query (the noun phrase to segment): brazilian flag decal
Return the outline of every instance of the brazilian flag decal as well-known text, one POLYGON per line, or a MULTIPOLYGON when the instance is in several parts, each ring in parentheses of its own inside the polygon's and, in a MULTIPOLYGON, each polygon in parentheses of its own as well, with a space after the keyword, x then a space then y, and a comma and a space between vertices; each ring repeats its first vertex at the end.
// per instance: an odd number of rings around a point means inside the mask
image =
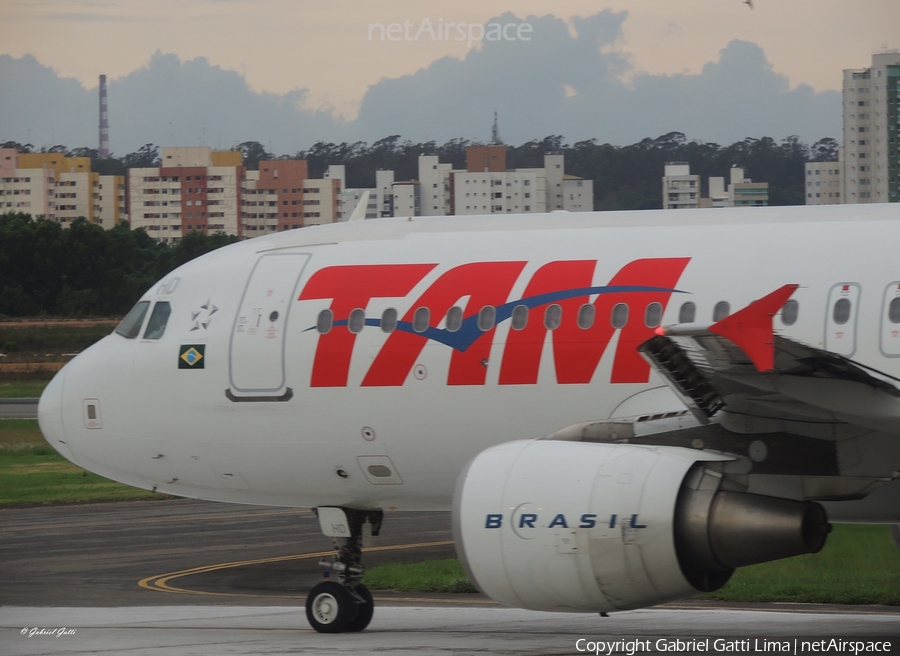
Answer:
POLYGON ((190 344, 188 345, 181 345, 179 354, 178 365, 178 369, 204 369, 205 361, 205 344, 190 344))

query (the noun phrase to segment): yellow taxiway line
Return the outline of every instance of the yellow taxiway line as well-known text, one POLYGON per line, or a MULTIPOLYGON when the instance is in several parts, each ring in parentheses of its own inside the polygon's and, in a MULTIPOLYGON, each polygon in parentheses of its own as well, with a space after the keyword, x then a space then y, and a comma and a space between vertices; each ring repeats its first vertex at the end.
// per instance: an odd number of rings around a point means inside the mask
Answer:
MULTIPOLYGON (((147 577, 139 581, 138 585, 143 588, 163 592, 212 596, 270 597, 275 595, 205 591, 191 590, 171 584, 173 580, 193 575, 251 565, 326 557, 334 555, 334 550, 323 551, 268 558, 221 563, 147 577)), ((378 552, 453 545, 453 540, 363 548, 364 553, 378 552)), ((439 602, 444 600, 438 599, 409 597, 391 597, 391 601, 416 602, 439 602)), ((493 604, 493 601, 479 598, 470 600, 464 603, 480 603, 493 604)), ((305 595, 276 595, 280 598, 305 598, 305 595)), ((460 603, 461 600, 453 599, 452 603, 460 603)))

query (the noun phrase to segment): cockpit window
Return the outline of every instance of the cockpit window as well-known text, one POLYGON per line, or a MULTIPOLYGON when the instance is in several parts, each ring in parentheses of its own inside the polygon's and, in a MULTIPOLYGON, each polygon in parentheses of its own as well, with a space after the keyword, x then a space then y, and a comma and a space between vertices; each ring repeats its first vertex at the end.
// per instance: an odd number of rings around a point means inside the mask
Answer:
POLYGON ((154 340, 159 339, 163 336, 171 311, 169 302, 157 302, 154 307, 146 327, 144 334, 144 339, 154 340))
POLYGON ((135 339, 140 333, 140 329, 150 304, 150 301, 140 301, 134 306, 120 323, 115 330, 116 333, 128 339, 135 339))

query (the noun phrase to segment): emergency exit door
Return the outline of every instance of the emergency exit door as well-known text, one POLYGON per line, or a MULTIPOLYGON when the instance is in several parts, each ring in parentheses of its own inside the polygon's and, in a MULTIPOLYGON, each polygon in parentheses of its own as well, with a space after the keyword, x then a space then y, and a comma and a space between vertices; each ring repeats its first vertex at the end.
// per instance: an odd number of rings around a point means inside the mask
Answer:
POLYGON ((840 283, 832 287, 829 294, 825 326, 825 347, 828 351, 848 357, 854 355, 856 342, 857 318, 860 295, 860 286, 855 283, 840 283))
POLYGON ((284 360, 286 328, 300 278, 310 256, 306 253, 270 253, 260 257, 249 276, 233 326, 230 343, 230 395, 236 394, 277 396, 285 391, 286 385, 284 360))

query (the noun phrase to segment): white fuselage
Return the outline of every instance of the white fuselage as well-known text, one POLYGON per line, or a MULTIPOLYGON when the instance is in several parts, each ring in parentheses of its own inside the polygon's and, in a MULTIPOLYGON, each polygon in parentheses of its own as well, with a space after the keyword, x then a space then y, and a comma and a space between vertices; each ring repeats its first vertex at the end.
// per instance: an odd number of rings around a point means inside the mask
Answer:
POLYGON ((889 302, 900 293, 900 205, 799 208, 391 219, 317 227, 241 242, 182 266, 148 291, 142 300, 170 303, 171 315, 160 338, 108 336, 69 363, 44 394, 41 424, 53 447, 84 468, 132 485, 183 496, 256 504, 412 509, 447 509, 459 471, 484 448, 514 439, 540 437, 577 422, 675 409, 679 403, 634 350, 659 324, 648 305, 663 305, 662 325, 678 323, 684 302, 695 304, 694 322, 711 322, 717 302, 728 302, 731 313, 785 284, 796 283, 797 319, 789 326, 777 315, 775 331, 900 378, 900 324, 892 321, 889 302), (449 307, 460 307, 464 321, 459 330, 446 329, 449 307), (835 323, 833 305, 843 297, 851 303, 847 320, 835 323), (511 327, 516 306, 529 307, 524 330, 511 327), (386 309, 396 309, 398 328, 385 333, 386 309), (427 326, 415 323, 415 310, 428 307, 427 326), (332 310, 330 331, 318 331, 325 311, 332 310), (192 346, 197 346, 192 366, 180 357, 192 346), (493 323, 488 311, 478 323, 483 306, 495 307, 493 323))

